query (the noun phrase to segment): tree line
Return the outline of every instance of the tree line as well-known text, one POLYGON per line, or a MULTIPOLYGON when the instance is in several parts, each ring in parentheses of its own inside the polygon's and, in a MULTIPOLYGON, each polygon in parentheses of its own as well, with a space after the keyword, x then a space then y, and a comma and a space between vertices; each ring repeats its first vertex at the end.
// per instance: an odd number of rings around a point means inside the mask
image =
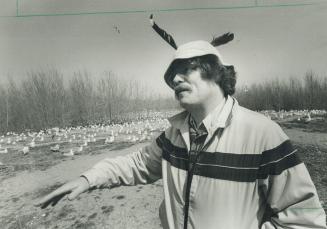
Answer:
POLYGON ((10 79, 6 85, 0 85, 0 132, 4 133, 10 131, 39 130, 54 127, 81 126, 93 124, 119 122, 123 121, 127 116, 123 115, 133 112, 137 113, 143 111, 176 109, 178 105, 172 97, 164 97, 136 81, 121 80, 111 72, 106 72, 99 80, 94 80, 88 72, 76 72, 70 79, 68 83, 64 83, 63 74, 56 70, 30 72, 21 83, 17 83, 10 79))
POLYGON ((302 78, 296 78, 292 77, 281 80, 277 78, 260 83, 254 84, 248 87, 244 86, 238 89, 235 96, 236 96, 240 104, 252 110, 273 110, 278 111, 283 110, 287 111, 292 110, 311 110, 316 109, 323 110, 327 110, 327 77, 320 77, 312 71, 308 71, 302 78))

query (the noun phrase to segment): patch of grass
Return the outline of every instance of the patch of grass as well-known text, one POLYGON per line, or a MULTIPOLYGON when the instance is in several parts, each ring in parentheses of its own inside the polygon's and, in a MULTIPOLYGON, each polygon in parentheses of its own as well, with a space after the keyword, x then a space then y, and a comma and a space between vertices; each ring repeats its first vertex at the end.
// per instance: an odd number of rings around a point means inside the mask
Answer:
POLYGON ((96 228, 96 224, 93 222, 89 221, 83 222, 79 220, 76 220, 70 227, 70 228, 79 229, 83 229, 96 228))
POLYGON ((13 199, 12 197, 12 202, 14 202, 14 203, 18 201, 20 198, 18 197, 14 197, 13 199))
MULTIPOLYGON (((22 171, 30 171, 39 170, 44 171, 50 167, 62 162, 68 159, 67 157, 63 156, 62 152, 52 152, 49 147, 57 143, 50 143, 32 148, 29 153, 25 155, 21 152, 17 150, 11 151, 7 154, 0 154, 0 161, 5 165, 0 165, 0 181, 13 176, 22 171)), ((75 157, 79 155, 92 155, 99 154, 103 153, 103 150, 119 150, 127 148, 139 143, 121 142, 117 142, 110 144, 104 144, 104 141, 98 141, 95 143, 90 143, 83 151, 79 153, 75 153, 76 155, 75 157)), ((78 144, 66 143, 68 142, 59 144, 61 149, 68 149, 77 145, 78 144)), ((74 157, 69 159, 74 159, 74 157)))
POLYGON ((314 132, 327 133, 327 117, 325 116, 321 116, 313 118, 312 119, 311 121, 306 123, 302 121, 299 121, 296 119, 289 121, 279 122, 279 123, 282 127, 290 129, 295 128, 300 129, 305 132, 314 132))
POLYGON ((131 147, 132 146, 136 144, 137 143, 123 142, 117 142, 115 143, 99 145, 94 145, 90 147, 85 150, 87 155, 88 154, 93 155, 102 153, 104 153, 99 150, 105 150, 103 149, 110 150, 120 150, 131 147))
POLYGON ((13 213, 9 215, 8 215, 4 221, 0 221, 0 225, 6 225, 8 229, 18 229, 33 228, 32 226, 33 218, 33 214, 29 214, 19 215, 17 213, 13 213))
POLYGON ((125 198, 125 196, 124 195, 120 195, 115 198, 120 200, 125 198))
POLYGON ((113 213, 114 209, 114 206, 110 205, 111 206, 102 206, 101 208, 103 213, 110 215, 112 211, 113 213))
POLYGON ((88 216, 88 220, 94 219, 97 215, 97 213, 93 213, 92 215, 88 216))
POLYGON ((73 207, 72 205, 64 205, 60 210, 56 217, 57 219, 57 220, 61 221, 59 220, 63 220, 69 216, 74 213, 76 213, 76 211, 73 207))

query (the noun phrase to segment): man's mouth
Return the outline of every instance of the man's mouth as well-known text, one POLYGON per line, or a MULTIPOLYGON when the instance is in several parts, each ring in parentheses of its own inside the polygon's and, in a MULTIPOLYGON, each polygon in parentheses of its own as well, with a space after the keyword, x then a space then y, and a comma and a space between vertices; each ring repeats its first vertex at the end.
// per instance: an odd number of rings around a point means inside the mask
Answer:
POLYGON ((190 91, 190 88, 188 86, 179 85, 178 87, 177 85, 174 89, 176 95, 180 94, 182 92, 186 91, 190 91))

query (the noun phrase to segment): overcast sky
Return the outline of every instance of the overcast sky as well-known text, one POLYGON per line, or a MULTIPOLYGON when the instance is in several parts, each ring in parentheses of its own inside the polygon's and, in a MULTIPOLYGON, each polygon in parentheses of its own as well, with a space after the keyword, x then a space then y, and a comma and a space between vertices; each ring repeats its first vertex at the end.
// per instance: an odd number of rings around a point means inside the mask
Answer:
POLYGON ((163 75, 175 51, 163 41, 151 28, 149 22, 149 14, 154 13, 156 23, 173 35, 177 45, 194 40, 211 40, 213 35, 219 35, 229 31, 235 34, 235 40, 219 49, 225 62, 233 64, 238 72, 238 86, 277 77, 286 78, 290 76, 301 77, 308 71, 312 70, 322 76, 327 76, 327 1, 263 0, 195 1, 141 0, 135 1, 85 0, 0 0, 0 84, 4 83, 9 75, 19 81, 27 72, 55 68, 64 73, 65 78, 69 78, 74 71, 87 70, 96 78, 106 71, 112 71, 119 77, 137 79, 164 93, 170 92, 164 82, 163 75))

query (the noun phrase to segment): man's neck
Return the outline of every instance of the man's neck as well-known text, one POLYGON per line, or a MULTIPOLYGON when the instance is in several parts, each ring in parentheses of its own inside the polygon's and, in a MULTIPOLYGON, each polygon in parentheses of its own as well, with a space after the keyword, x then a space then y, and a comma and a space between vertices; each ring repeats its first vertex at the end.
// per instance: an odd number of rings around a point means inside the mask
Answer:
POLYGON ((225 98, 223 95, 219 95, 221 96, 216 96, 211 99, 209 99, 204 103, 199 105, 195 105, 191 107, 187 107, 186 110, 188 110, 198 126, 205 118, 206 118, 208 114, 214 110, 225 98))

